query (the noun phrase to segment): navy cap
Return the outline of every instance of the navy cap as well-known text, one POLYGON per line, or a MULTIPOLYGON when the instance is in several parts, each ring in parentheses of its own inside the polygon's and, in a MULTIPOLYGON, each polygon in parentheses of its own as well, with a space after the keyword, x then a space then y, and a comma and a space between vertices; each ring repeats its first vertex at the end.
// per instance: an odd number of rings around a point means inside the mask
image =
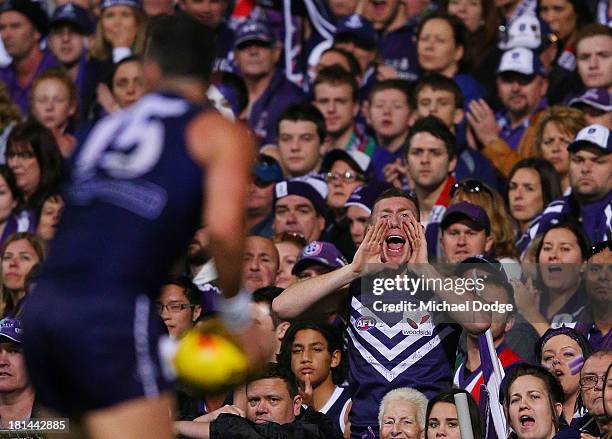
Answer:
POLYGON ((284 178, 282 169, 280 165, 277 160, 270 156, 264 154, 260 154, 258 160, 253 168, 253 172, 256 177, 261 181, 265 183, 276 183, 281 182, 284 178))
POLYGON ((371 158, 365 153, 355 150, 349 151, 342 149, 332 149, 324 155, 321 166, 320 171, 324 173, 329 172, 336 161, 341 160, 347 162, 354 170, 364 174, 368 172, 371 162, 371 158))
POLYGON ((605 88, 592 88, 587 90, 582 94, 570 100, 569 105, 578 107, 582 105, 586 105, 607 112, 612 111, 612 93, 605 88))
POLYGON ((440 224, 440 225, 443 230, 453 224, 466 218, 472 221, 477 225, 486 231, 487 234, 490 234, 491 229, 489 217, 486 212, 481 206, 466 201, 462 201, 458 203, 450 205, 447 209, 440 224))
POLYGON ((536 75, 546 76, 546 75, 537 53, 530 49, 523 47, 517 47, 503 53, 497 71, 498 74, 509 72, 514 72, 529 76, 536 75))
POLYGON ((610 134, 610 129, 600 124, 592 124, 579 131, 573 142, 569 144, 567 148, 569 152, 575 152, 586 147, 594 147, 603 150, 604 154, 612 153, 612 137, 610 134))
POLYGON ((325 201, 328 190, 326 182, 320 179, 312 177, 299 177, 287 181, 283 181, 276 184, 274 194, 274 206, 279 199, 292 195, 304 197, 310 201, 317 212, 324 217, 327 213, 327 206, 325 201))
POLYGON ((389 183, 376 181, 373 181, 365 185, 356 188, 351 194, 344 205, 345 207, 356 206, 361 208, 370 215, 375 202, 383 192, 394 187, 394 186, 389 183))
POLYGON ((65 23, 71 24, 78 28, 83 34, 91 34, 94 30, 94 26, 92 21, 89 16, 88 12, 80 6, 72 3, 68 3, 56 8, 51 19, 50 27, 60 24, 65 23))
POLYGON ((113 6, 126 6, 131 7, 135 9, 140 9, 142 8, 140 0, 103 0, 100 4, 100 9, 103 10, 113 6))
POLYGON ((235 33, 234 46, 232 47, 236 48, 243 43, 251 41, 258 41, 271 44, 276 41, 276 37, 268 24, 260 20, 248 20, 240 25, 237 29, 235 33))
POLYGON ((0 336, 8 339, 14 342, 21 344, 23 339, 23 331, 21 321, 17 319, 7 318, 0 320, 0 336))
POLYGON ((46 11, 45 11, 40 3, 32 0, 6 0, 0 4, 0 13, 10 11, 16 11, 27 17, 37 31, 44 36, 48 33, 49 25, 49 18, 46 11))
POLYGON ((347 35, 354 37, 357 42, 360 43, 368 48, 374 48, 378 42, 377 34, 371 21, 364 17, 358 14, 353 14, 342 19, 336 27, 336 31, 334 35, 334 39, 347 35))
POLYGON ((346 265, 347 261, 334 244, 323 241, 313 241, 304 247, 292 269, 292 274, 296 275, 311 265, 321 265, 331 269, 335 269, 340 268, 346 265))

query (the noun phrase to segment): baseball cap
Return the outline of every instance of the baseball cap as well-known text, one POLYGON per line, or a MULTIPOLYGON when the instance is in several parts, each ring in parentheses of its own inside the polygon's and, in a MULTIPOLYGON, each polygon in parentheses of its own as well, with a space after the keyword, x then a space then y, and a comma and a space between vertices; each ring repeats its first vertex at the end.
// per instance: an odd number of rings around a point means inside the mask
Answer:
POLYGON ((487 234, 490 234, 491 229, 489 217, 486 212, 481 206, 465 201, 462 201, 458 203, 450 205, 447 209, 440 224, 440 225, 443 230, 455 223, 466 218, 474 222, 478 226, 486 231, 487 234))
POLYGON ((349 151, 341 149, 332 149, 331 151, 327 152, 323 158, 320 170, 323 173, 329 172, 336 161, 341 160, 346 162, 354 169, 366 175, 372 159, 365 153, 355 150, 349 151))
POLYGON ((274 206, 278 200, 287 196, 294 195, 304 197, 310 201, 315 209, 320 215, 325 216, 327 213, 326 199, 328 190, 326 182, 318 178, 312 177, 299 177, 286 181, 282 181, 276 184, 274 194, 274 206))
POLYGON ((360 46, 364 46, 364 49, 372 49, 378 44, 377 34, 371 21, 358 14, 353 14, 342 19, 338 24, 334 36, 334 40, 340 39, 344 36, 352 36, 360 46))
POLYGON ((519 47, 523 47, 537 51, 541 51, 558 40, 558 36, 553 32, 547 23, 536 16, 531 14, 523 14, 511 23, 498 46, 501 50, 507 50, 519 47))
POLYGON ((345 207, 355 206, 360 207, 370 215, 375 202, 383 192, 394 187, 394 186, 389 183, 383 182, 373 181, 357 188, 353 191, 345 203, 345 207))
POLYGON ((270 27, 264 21, 258 20, 250 20, 241 24, 236 30, 234 42, 234 48, 236 48, 243 43, 251 41, 258 41, 266 43, 272 43, 276 41, 276 38, 270 27))
POLYGON ((579 131, 573 142, 569 144, 567 148, 569 152, 575 152, 585 147, 595 147, 601 149, 605 154, 612 153, 612 136, 610 136, 610 129, 600 124, 592 124, 579 131))
POLYGON ((0 4, 0 13, 10 11, 16 11, 27 17, 28 19, 39 33, 44 36, 48 33, 49 25, 49 17, 39 2, 28 0, 6 0, 0 4))
POLYGON ((270 156, 264 154, 260 154, 258 160, 253 168, 253 173, 262 183, 276 183, 281 182, 284 178, 282 169, 277 160, 270 156))
POLYGON ((612 111, 612 93, 605 88, 592 88, 586 90, 584 93, 568 101, 570 106, 577 106, 586 105, 607 112, 612 111))
POLYGON ((463 275, 467 271, 474 269, 481 270, 499 278, 500 280, 507 281, 507 276, 499 260, 483 255, 478 255, 476 256, 468 257, 455 267, 455 274, 459 276, 463 275))
POLYGON ((11 341, 21 344, 23 339, 23 331, 21 321, 17 319, 7 318, 0 320, 0 336, 8 339, 11 341))
POLYGON ((100 9, 103 10, 110 7, 115 6, 119 6, 119 5, 131 7, 135 9, 141 9, 141 4, 140 0, 103 0, 100 4, 100 9))
POLYGON ((67 3, 56 8, 52 16, 50 24, 51 27, 62 23, 66 23, 74 25, 77 28, 84 34, 91 34, 94 30, 92 22, 87 11, 80 6, 72 3, 67 3))
POLYGON ((292 274, 295 275, 311 265, 322 265, 329 268, 334 269, 340 268, 346 265, 347 261, 334 244, 323 241, 313 241, 306 246, 301 252, 297 260, 292 269, 292 274))
POLYGON ((536 75, 545 76, 545 72, 537 54, 533 50, 523 47, 518 47, 504 52, 501 58, 497 72, 499 74, 507 72, 514 72, 529 76, 536 75))

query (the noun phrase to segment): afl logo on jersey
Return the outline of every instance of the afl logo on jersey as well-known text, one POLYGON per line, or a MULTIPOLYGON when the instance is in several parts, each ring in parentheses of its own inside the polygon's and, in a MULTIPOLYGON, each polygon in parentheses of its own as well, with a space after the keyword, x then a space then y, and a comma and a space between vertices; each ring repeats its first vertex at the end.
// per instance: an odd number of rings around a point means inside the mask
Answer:
POLYGON ((355 325, 358 330, 363 331, 367 331, 376 326, 376 319, 372 317, 367 316, 363 316, 359 318, 356 321, 355 325))

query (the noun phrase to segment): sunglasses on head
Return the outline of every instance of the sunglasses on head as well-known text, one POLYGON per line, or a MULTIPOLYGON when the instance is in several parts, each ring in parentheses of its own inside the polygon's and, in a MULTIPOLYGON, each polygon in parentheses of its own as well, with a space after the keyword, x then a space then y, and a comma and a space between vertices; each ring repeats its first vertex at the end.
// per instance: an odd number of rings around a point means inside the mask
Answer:
POLYGON ((601 242, 595 244, 591 246, 590 250, 589 257, 591 257, 604 251, 608 248, 611 252, 612 250, 612 240, 609 240, 601 242))
POLYGON ((478 180, 472 179, 468 179, 460 182, 456 182, 451 189, 450 196, 454 197, 457 191, 461 189, 469 193, 486 193, 493 197, 493 194, 489 188, 483 183, 478 180))

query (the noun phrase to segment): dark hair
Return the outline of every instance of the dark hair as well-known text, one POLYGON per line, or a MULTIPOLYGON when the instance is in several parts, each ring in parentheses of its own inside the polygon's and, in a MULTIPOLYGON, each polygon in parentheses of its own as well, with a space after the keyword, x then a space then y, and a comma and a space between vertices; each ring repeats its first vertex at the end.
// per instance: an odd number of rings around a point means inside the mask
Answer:
POLYGON ((277 355, 278 363, 283 367, 291 371, 291 366, 292 346, 298 331, 309 329, 319 332, 327 341, 327 350, 331 356, 336 350, 340 352, 341 356, 341 360, 337 367, 331 368, 332 380, 334 384, 340 385, 345 379, 347 363, 344 350, 342 337, 338 329, 333 326, 322 321, 310 320, 293 321, 282 340, 279 354, 277 355))
MULTIPOLYGON (((419 205, 418 200, 414 195, 408 192, 405 192, 400 189, 394 187, 388 189, 383 192, 378 196, 373 204, 372 211, 374 211, 375 206, 381 201, 388 198, 396 198, 394 197, 404 198, 408 200, 414 204, 416 209, 417 215, 417 220, 420 221, 420 209, 419 205)), ((370 220, 372 217, 370 215, 370 220)))
POLYGON ((612 28, 606 25, 598 23, 590 23, 580 28, 578 32, 577 32, 575 45, 576 51, 577 56, 578 54, 578 46, 581 40, 592 37, 599 36, 606 36, 612 38, 612 28))
POLYGON ((25 201, 25 206, 29 208, 37 209, 40 203, 44 201, 44 196, 52 191, 56 191, 60 180, 62 164, 63 160, 59 148, 51 131, 39 122, 31 118, 25 122, 15 125, 8 138, 5 154, 7 163, 10 156, 19 151, 27 150, 31 148, 38 163, 40 170, 40 180, 38 186, 29 198, 25 201))
POLYGON ((464 389, 452 389, 449 391, 440 393, 429 400, 426 412, 425 433, 425 437, 428 437, 429 419, 434 406, 438 403, 448 403, 455 405, 454 395, 459 394, 465 394, 467 398, 470 418, 474 439, 485 439, 484 430, 480 416, 478 407, 472 395, 464 389))
POLYGON ((559 176, 554 167, 548 160, 530 157, 521 160, 512 167, 507 180, 509 184, 516 172, 521 169, 532 169, 538 173, 542 190, 543 205, 546 206, 552 201, 560 197, 562 193, 559 176))
POLYGON ((323 115, 315 106, 310 103, 301 103, 299 104, 295 104, 285 108, 278 117, 277 122, 277 131, 280 135, 280 125, 282 121, 286 120, 294 122, 303 121, 308 121, 315 124, 320 142, 323 143, 326 135, 325 120, 323 115))
POLYGON ((324 55, 329 52, 334 52, 338 53, 346 59, 349 65, 351 70, 350 72, 355 76, 360 76, 365 72, 362 72, 361 67, 357 59, 354 54, 344 49, 337 47, 333 46, 322 52, 320 58, 324 55))
POLYGON ((316 86, 322 83, 330 83, 334 85, 343 84, 349 85, 351 89, 352 98, 354 102, 357 102, 358 98, 359 87, 355 78, 350 72, 348 72, 339 65, 331 65, 320 70, 315 79, 313 86, 313 95, 316 95, 316 86))
POLYGON ((555 432, 559 431, 560 420, 562 416, 558 416, 554 407, 556 403, 564 404, 565 398, 562 386, 555 376, 542 366, 525 363, 520 363, 510 367, 509 374, 501 385, 500 399, 503 398, 504 407, 508 412, 510 401, 510 388, 514 381, 522 376, 533 376, 540 379, 544 383, 548 397, 555 427, 555 432))
POLYGON ((466 68, 464 64, 466 41, 466 28, 462 21, 458 18, 445 12, 441 12, 429 16, 423 19, 419 24, 416 35, 418 39, 426 23, 434 19, 441 19, 447 22, 451 29, 455 46, 464 48, 464 55, 458 64, 460 71, 466 68))
POLYGON ((248 389, 248 385, 255 381, 266 379, 273 379, 277 378, 282 380, 286 383, 288 392, 291 398, 293 398, 299 394, 298 389, 297 383, 294 376, 288 371, 283 368, 277 363, 269 362, 261 373, 254 378, 247 382, 246 386, 248 389))
POLYGON ((114 93, 113 84, 115 76, 120 68, 124 65, 131 62, 136 62, 142 64, 142 57, 134 55, 132 55, 122 59, 115 64, 113 64, 111 73, 108 77, 108 81, 107 84, 110 90, 114 93))
POLYGON ((439 90, 451 92, 454 97, 454 104, 457 109, 463 109, 464 105, 464 96, 460 88, 454 80, 436 72, 429 72, 422 76, 416 84, 413 95, 412 107, 416 109, 418 105, 418 95, 424 88, 429 87, 435 90, 439 90))
POLYGON ((211 72, 216 51, 216 32, 187 14, 176 14, 174 15, 162 15, 152 19, 148 28, 147 43, 145 51, 145 58, 151 58, 159 65, 164 75, 174 77, 193 77, 207 83, 211 72))
POLYGON ((17 185, 14 173, 7 165, 0 165, 0 174, 4 179, 10 191, 13 198, 17 203, 17 207, 23 204, 23 194, 21 190, 17 185))
POLYGON ((44 204, 48 201, 55 202, 55 203, 64 201, 60 191, 55 190, 48 193, 43 196, 41 203, 37 207, 36 213, 37 223, 38 225, 40 222, 40 218, 43 210, 44 204))
POLYGON ((255 303, 266 303, 269 307, 270 311, 270 315, 272 319, 275 330, 284 320, 279 317, 278 313, 274 312, 272 305, 273 300, 281 294, 285 289, 274 286, 266 286, 256 289, 252 294, 252 301, 255 303))
POLYGON ((241 76, 231 72, 219 71, 212 74, 213 82, 218 85, 223 85, 231 88, 235 95, 235 99, 237 106, 238 114, 241 114, 248 105, 248 90, 243 78, 241 76))
POLYGON ((581 226, 577 223, 575 219, 571 217, 562 217, 558 223, 548 228, 541 234, 542 238, 538 245, 535 253, 536 257, 536 261, 539 261, 539 256, 544 243, 544 238, 551 230, 558 229, 566 229, 572 232, 575 236, 580 249, 583 260, 585 261, 589 258, 590 245, 590 241, 581 226))
MULTIPOLYGON (((592 22, 592 15, 587 5, 587 2, 583 0, 567 0, 573 6, 574 12, 576 16, 576 20, 575 31, 577 31, 587 24, 592 22)), ((536 6, 536 15, 540 18, 541 6, 541 0, 538 0, 536 6)))
POLYGON ((199 290, 195 284, 186 276, 171 276, 164 282, 163 286, 174 285, 180 287, 191 305, 201 305, 201 294, 199 290))
POLYGON ((427 132, 438 139, 443 141, 447 151, 450 160, 456 156, 456 150, 455 145, 456 139, 450 130, 438 117, 430 115, 419 119, 414 123, 406 140, 406 149, 405 154, 408 155, 412 138, 418 133, 427 132))
MULTIPOLYGON (((509 316, 516 314, 516 306, 514 296, 514 290, 511 284, 506 280, 502 278, 498 275, 487 275, 484 281, 484 284, 494 285, 503 289, 506 295, 507 304, 512 306, 506 314, 509 316)), ((478 268, 477 266, 474 268, 478 268)), ((503 266, 501 269, 503 270, 503 266)))
POLYGON ((582 356, 585 361, 593 352, 593 348, 587 339, 580 333, 573 328, 563 326, 556 328, 550 328, 537 340, 535 347, 535 354, 537 363, 542 363, 542 350, 545 344, 552 338, 559 335, 565 335, 573 339, 578 344, 582 351, 582 356))
POLYGON ((369 93, 367 101, 371 103, 375 94, 382 91, 391 89, 400 91, 405 95, 407 103, 409 107, 413 101, 412 95, 413 93, 413 87, 411 83, 405 80, 401 79, 388 79, 375 83, 372 87, 369 93))

